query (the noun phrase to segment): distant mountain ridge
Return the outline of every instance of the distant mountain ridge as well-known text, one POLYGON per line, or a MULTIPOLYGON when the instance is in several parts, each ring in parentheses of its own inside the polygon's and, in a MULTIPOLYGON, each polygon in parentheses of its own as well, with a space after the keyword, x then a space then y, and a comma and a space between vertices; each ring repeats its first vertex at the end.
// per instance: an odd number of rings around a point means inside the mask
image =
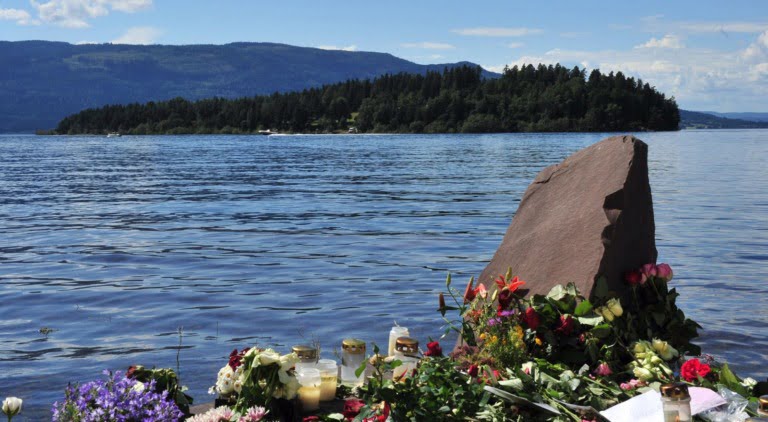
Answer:
POLYGON ((716 116, 730 119, 734 119, 757 122, 768 122, 768 112, 729 112, 725 113, 709 111, 701 111, 701 113, 711 114, 716 116))
MULTIPOLYGON (((84 109, 109 104, 156 101, 180 97, 191 100, 214 97, 233 98, 299 90, 352 79, 368 79, 388 73, 419 73, 470 64, 466 62, 430 65, 421 65, 384 53, 338 51, 271 43, 234 43, 222 45, 148 45, 93 44, 75 45, 61 42, 39 41, 0 42, 0 128, 0 132, 23 132, 53 128, 63 117, 84 109)), ((495 73, 484 71, 484 77, 499 77, 495 73)))
MULTIPOLYGON (((699 112, 680 109, 680 120, 679 127, 682 129, 741 129, 768 128, 768 121, 754 121, 722 117, 708 112, 699 112)), ((742 114, 759 115, 763 113, 717 113, 720 114, 742 114)))

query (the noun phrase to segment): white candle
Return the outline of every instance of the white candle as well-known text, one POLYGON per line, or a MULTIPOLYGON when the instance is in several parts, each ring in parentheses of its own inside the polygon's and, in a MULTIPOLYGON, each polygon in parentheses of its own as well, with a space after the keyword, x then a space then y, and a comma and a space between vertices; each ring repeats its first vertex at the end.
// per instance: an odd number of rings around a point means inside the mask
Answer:
POLYGON ((321 376, 320 395, 320 401, 329 401, 334 399, 336 394, 337 384, 337 376, 321 376))
POLYGON ((322 359, 318 361, 317 366, 320 372, 321 379, 320 390, 320 401, 329 401, 335 398, 338 379, 338 367, 335 361, 330 359, 322 359))
POLYGON ((409 331, 407 327, 394 326, 391 330, 389 335, 388 348, 388 356, 393 356, 394 354, 396 343, 397 338, 402 337, 409 337, 409 331))
POLYGON ((303 411, 310 411, 318 409, 319 407, 320 390, 321 378, 319 370, 315 368, 303 368, 297 372, 297 378, 301 386, 298 391, 299 400, 301 404, 303 411))
POLYGON ((319 408, 319 404, 321 392, 321 388, 317 387, 300 387, 298 391, 299 398, 303 411, 310 411, 315 410, 319 408))

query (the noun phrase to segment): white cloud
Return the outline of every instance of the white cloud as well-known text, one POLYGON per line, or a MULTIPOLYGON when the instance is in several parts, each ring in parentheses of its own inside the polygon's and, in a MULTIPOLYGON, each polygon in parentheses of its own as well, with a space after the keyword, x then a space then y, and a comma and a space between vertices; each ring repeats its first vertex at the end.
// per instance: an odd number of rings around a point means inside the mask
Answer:
POLYGON ((0 9, 0 20, 4 20, 15 21, 19 25, 35 25, 40 23, 34 20, 33 20, 30 14, 26 10, 16 9, 0 9))
POLYGON ((755 22, 738 21, 734 22, 685 22, 678 24, 679 27, 687 31, 704 33, 708 32, 713 33, 719 32, 752 33, 757 33, 768 30, 768 22, 755 22))
POLYGON ((587 32, 571 31, 573 32, 564 32, 560 33, 560 36, 564 38, 579 38, 590 34, 587 32))
MULTIPOLYGON (((629 48, 622 50, 576 50, 554 49, 538 55, 522 55, 506 62, 510 66, 528 64, 561 64, 568 67, 579 65, 588 69, 587 75, 594 68, 604 73, 620 71, 626 75, 641 79, 669 96, 675 96, 681 108, 699 110, 734 111, 766 108, 764 98, 768 97, 768 30, 755 37, 754 41, 746 48, 719 49, 691 47, 674 49, 670 48, 629 48)), ((483 66, 492 71, 501 72, 503 65, 483 66)))
POLYGON ((510 48, 514 49, 523 47, 525 44, 521 42, 514 42, 507 44, 507 47, 510 48))
POLYGON ((415 43, 405 43, 401 44, 402 47, 409 48, 433 49, 440 50, 444 50, 453 49, 456 47, 448 43, 425 42, 419 42, 415 43))
POLYGON ((664 48, 677 49, 684 48, 683 44, 679 37, 669 34, 659 39, 655 38, 651 38, 650 40, 643 44, 637 46, 634 48, 664 48))
POLYGON ((768 30, 759 35, 756 41, 751 44, 746 48, 742 54, 742 58, 750 62, 768 61, 768 30))
POLYGON ((69 28, 84 28, 90 26, 88 21, 95 18, 108 15, 112 11, 116 11, 128 13, 133 13, 149 7, 153 4, 153 0, 52 0, 42 3, 35 0, 30 0, 30 2, 37 11, 38 16, 41 21, 69 28))
POLYGON ((131 44, 142 45, 155 44, 158 37, 162 36, 162 31, 153 27, 134 27, 129 29, 121 36, 111 42, 115 44, 131 44))
POLYGON ((500 37, 517 37, 542 33, 542 29, 519 27, 477 27, 473 28, 454 29, 452 32, 462 35, 469 36, 500 37))
POLYGON ((317 48, 325 50, 330 50, 351 51, 357 51, 358 47, 354 44, 345 47, 341 47, 333 45, 323 45, 317 46, 317 48))

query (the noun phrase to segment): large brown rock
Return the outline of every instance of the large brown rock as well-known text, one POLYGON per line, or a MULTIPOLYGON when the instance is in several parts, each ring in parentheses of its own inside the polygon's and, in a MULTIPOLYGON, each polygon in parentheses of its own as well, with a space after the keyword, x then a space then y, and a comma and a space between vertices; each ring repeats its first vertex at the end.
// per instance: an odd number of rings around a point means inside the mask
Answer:
POLYGON ((624 272, 656 260, 655 229, 651 191, 648 179, 647 156, 647 144, 631 136, 615 136, 601 141, 572 155, 559 164, 548 167, 541 171, 524 194, 513 220, 492 260, 482 273, 479 280, 487 285, 511 267, 512 273, 528 283, 524 286, 531 293, 547 293, 554 285, 574 282, 584 296, 590 297, 595 282, 599 276, 606 276, 610 289, 619 293, 627 291, 623 278, 624 272))

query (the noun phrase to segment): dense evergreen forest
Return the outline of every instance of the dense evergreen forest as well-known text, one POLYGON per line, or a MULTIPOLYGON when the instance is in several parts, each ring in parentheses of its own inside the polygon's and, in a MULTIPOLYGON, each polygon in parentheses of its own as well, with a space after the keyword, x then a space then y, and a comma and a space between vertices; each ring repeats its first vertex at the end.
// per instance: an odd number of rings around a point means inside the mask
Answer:
POLYGON ((60 134, 102 134, 110 132, 137 134, 251 133, 265 128, 282 132, 306 133, 346 131, 352 125, 360 132, 439 133, 472 133, 513 132, 678 130, 679 111, 674 98, 668 99, 642 80, 626 77, 620 72, 605 75, 594 69, 587 78, 584 70, 577 67, 569 69, 559 65, 527 66, 507 68, 499 78, 483 78, 479 67, 463 66, 422 75, 403 73, 378 77, 372 80, 353 80, 295 92, 236 99, 213 98, 191 102, 181 98, 143 104, 115 105, 85 110, 62 120, 55 131, 60 134))

